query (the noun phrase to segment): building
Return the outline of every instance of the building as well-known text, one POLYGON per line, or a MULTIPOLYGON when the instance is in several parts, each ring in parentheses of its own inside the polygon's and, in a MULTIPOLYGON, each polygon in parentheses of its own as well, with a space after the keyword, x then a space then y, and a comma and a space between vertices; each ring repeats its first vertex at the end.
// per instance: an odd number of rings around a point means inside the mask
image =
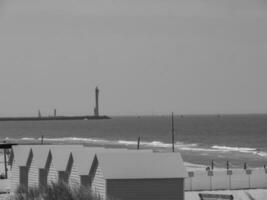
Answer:
POLYGON ((106 197, 113 197, 118 199, 129 200, 184 200, 184 178, 188 176, 180 154, 176 153, 141 153, 97 153, 94 159, 90 172, 92 190, 96 192, 102 199, 106 199, 106 197))
POLYGON ((11 152, 11 158, 9 162, 11 166, 10 183, 10 192, 13 193, 16 191, 19 186, 24 188, 25 189, 29 188, 28 187, 28 173, 29 169, 32 159, 33 154, 32 156, 31 146, 25 145, 16 145, 18 146, 13 146, 11 152))
POLYGON ((84 148, 82 145, 58 145, 50 148, 52 159, 51 163, 48 170, 47 181, 48 184, 62 182, 68 182, 68 179, 69 175, 73 162, 71 159, 70 154, 72 151, 84 148))
POLYGON ((95 156, 95 153, 104 149, 105 148, 85 148, 83 149, 72 151, 70 155, 72 158, 69 159, 69 162, 73 162, 69 177, 69 183, 70 187, 89 186, 90 184, 89 172, 93 161, 95 156))
MULTIPOLYGON (((72 158, 69 159, 69 162, 73 162, 69 176, 69 185, 72 187, 87 186, 85 187, 90 186, 90 182, 91 178, 90 178, 89 174, 94 158, 97 153, 103 153, 101 152, 110 153, 135 153, 148 152, 152 153, 152 151, 150 150, 134 150, 120 149, 112 148, 108 149, 99 147, 85 147, 82 149, 72 151, 70 155, 72 158)), ((71 165, 70 163, 67 165, 71 165)))

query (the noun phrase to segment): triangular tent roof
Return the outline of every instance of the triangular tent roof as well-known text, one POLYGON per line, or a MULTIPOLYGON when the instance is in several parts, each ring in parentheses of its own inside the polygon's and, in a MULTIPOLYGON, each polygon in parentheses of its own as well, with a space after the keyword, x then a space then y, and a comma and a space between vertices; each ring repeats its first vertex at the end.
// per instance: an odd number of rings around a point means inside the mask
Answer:
POLYGON ((175 178, 183 178, 187 177, 187 173, 182 159, 180 153, 145 153, 139 152, 141 153, 98 153, 95 158, 95 161, 98 161, 100 167, 104 175, 104 179, 152 179, 175 178))
POLYGON ((100 153, 104 153, 102 152, 109 153, 133 153, 148 152, 152 152, 151 150, 147 150, 145 151, 141 150, 139 151, 135 150, 131 150, 119 148, 112 148, 94 147, 85 147, 85 148, 77 150, 75 150, 70 154, 72 154, 75 165, 80 176, 81 175, 89 175, 89 172, 91 168, 95 155, 95 154, 100 153))
POLYGON ((32 149, 31 147, 33 154, 33 159, 35 162, 36 167, 39 168, 45 168, 47 160, 50 150, 50 148, 56 146, 54 145, 34 145, 36 146, 32 146, 32 149))
POLYGON ((68 160, 69 160, 70 154, 72 151, 77 150, 84 148, 82 145, 57 145, 59 146, 51 147, 50 149, 52 156, 52 161, 57 171, 65 171, 67 166, 68 160))
POLYGON ((95 153, 98 151, 100 151, 105 148, 82 148, 84 149, 75 150, 71 152, 72 157, 76 167, 77 167, 77 172, 78 170, 79 175, 89 175, 89 172, 93 161, 95 156, 95 153))
POLYGON ((14 156, 14 160, 13 163, 15 160, 16 165, 21 166, 26 166, 27 164, 28 159, 30 154, 31 148, 31 146, 29 145, 17 145, 12 147, 14 156))

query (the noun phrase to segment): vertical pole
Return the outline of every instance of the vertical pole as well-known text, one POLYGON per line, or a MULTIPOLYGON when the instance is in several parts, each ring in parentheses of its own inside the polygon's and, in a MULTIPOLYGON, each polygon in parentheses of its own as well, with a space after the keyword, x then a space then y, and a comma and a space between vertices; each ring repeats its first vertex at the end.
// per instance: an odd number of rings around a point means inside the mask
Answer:
POLYGON ((249 188, 250 190, 251 186, 250 174, 248 174, 248 179, 249 188))
POLYGON ((212 192, 212 176, 210 176, 210 189, 212 192))
POLYGON ((140 135, 138 138, 137 146, 137 150, 139 150, 140 146, 140 135))
POLYGON ((229 188, 231 191, 231 175, 229 175, 229 188))
POLYGON ((95 111, 94 109, 95 114, 94 112, 95 116, 97 116, 98 118, 99 114, 99 101, 98 103, 99 99, 99 91, 98 87, 96 87, 95 92, 95 111))
POLYGON ((41 140, 41 144, 44 144, 44 140, 43 142, 44 136, 42 134, 41 140))
POLYGON ((190 191, 192 191, 192 177, 190 177, 190 191))
POLYGON ((8 178, 7 171, 7 164, 6 153, 6 149, 4 149, 4 161, 5 175, 6 180, 8 178))
POLYGON ((173 111, 172 114, 172 151, 174 152, 175 151, 174 146, 174 122, 173 111))

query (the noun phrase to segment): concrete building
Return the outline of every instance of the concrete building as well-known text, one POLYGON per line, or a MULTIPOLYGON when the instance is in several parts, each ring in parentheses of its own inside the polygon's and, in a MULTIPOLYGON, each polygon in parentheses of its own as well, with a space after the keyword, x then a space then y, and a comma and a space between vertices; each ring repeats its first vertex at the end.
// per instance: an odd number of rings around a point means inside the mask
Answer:
POLYGON ((90 177, 92 178, 91 187, 101 198, 106 199, 106 197, 112 197, 125 200, 184 200, 184 178, 188 176, 180 154, 176 153, 98 153, 95 157, 90 172, 90 177))

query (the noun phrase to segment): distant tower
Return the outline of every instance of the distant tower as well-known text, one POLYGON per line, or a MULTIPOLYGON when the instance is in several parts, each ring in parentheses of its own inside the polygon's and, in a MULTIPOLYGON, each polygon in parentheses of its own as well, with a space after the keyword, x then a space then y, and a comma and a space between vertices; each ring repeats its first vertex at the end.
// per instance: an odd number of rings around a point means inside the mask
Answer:
POLYGON ((57 115, 57 112, 55 108, 54 110, 54 117, 58 116, 57 115))
POLYGON ((41 112, 42 111, 38 110, 38 117, 41 118, 41 112))
POLYGON ((95 103, 94 114, 95 116, 99 116, 99 102, 97 101, 99 101, 98 97, 99 95, 99 91, 98 87, 96 87, 95 92, 95 103))

